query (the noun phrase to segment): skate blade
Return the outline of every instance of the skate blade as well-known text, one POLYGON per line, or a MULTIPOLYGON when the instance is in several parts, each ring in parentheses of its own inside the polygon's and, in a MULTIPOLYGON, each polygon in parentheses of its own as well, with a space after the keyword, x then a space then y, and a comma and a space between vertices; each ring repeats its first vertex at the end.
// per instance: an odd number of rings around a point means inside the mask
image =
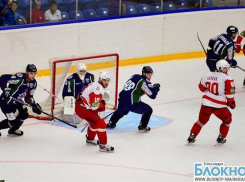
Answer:
POLYGON ((184 146, 190 146, 194 144, 196 142, 192 143, 189 143, 188 140, 184 146))
POLYGON ((99 151, 101 152, 114 153, 114 149, 113 151, 103 150, 100 149, 99 151))
POLYGON ((217 143, 213 146, 221 146, 225 144, 223 143, 219 143, 215 142, 217 143))
POLYGON ((97 146, 101 144, 99 142, 95 143, 92 143, 86 142, 86 144, 92 146, 97 146))
POLYGON ((138 133, 149 133, 151 131, 146 131, 138 130, 138 133))
POLYGON ((7 134, 8 137, 20 137, 24 135, 22 135, 11 134, 7 134))

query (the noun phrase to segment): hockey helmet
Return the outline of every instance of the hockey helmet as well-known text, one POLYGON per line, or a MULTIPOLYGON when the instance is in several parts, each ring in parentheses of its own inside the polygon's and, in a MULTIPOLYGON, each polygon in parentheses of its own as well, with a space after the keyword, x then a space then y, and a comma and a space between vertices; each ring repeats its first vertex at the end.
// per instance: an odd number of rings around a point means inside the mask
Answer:
POLYGON ((228 27, 226 33, 227 31, 227 35, 231 36, 233 34, 237 34, 238 32, 238 28, 234 26, 230 26, 228 27))
POLYGON ((153 69, 149 66, 144 66, 142 70, 142 76, 143 74, 144 73, 153 73, 153 69))
POLYGON ((223 68, 230 68, 230 64, 225 60, 220 60, 216 63, 216 67, 219 72, 220 68, 223 72, 223 68))
POLYGON ((106 71, 101 71, 99 74, 99 79, 110 80, 110 73, 106 71))
POLYGON ((26 72, 37 72, 37 69, 35 65, 33 64, 28 64, 26 68, 26 72))

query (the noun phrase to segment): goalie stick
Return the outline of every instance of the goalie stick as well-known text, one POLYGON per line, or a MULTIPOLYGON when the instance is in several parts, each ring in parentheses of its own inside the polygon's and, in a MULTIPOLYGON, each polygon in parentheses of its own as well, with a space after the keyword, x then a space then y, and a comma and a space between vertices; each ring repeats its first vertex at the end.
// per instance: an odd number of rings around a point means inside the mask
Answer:
MULTIPOLYGON (((215 70, 213 67, 213 66, 207 56, 207 53, 199 37, 198 32, 197 33, 197 37, 202 47, 205 54, 213 69, 215 70)), ((236 67, 243 71, 244 73, 245 71, 245 69, 244 69, 237 65, 236 67)))
MULTIPOLYGON (((79 126, 73 125, 65 121, 60 119, 45 112, 41 110, 41 114, 42 113, 52 118, 64 123, 74 128, 78 128, 80 126, 78 125, 79 126)), ((24 102, 13 97, 10 97, 10 98, 19 103, 27 106, 28 107, 32 108, 32 106, 24 102)))

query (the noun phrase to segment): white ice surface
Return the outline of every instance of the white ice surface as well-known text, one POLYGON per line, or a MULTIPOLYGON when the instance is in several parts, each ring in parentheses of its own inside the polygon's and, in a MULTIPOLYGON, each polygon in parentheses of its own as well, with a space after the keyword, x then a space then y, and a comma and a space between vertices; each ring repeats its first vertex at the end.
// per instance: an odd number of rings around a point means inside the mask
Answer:
MULTIPOLYGON (((114 153, 100 153, 97 146, 88 146, 85 142, 85 133, 81 133, 77 131, 47 124, 45 122, 32 119, 27 119, 21 129, 26 133, 21 137, 7 137, 7 130, 1 130, 2 136, 0 139, 0 180, 3 179, 7 182, 75 182, 83 181, 88 182, 94 181, 101 182, 161 182, 165 181, 170 182, 186 182, 193 181, 194 168, 193 163, 206 161, 217 162, 225 162, 225 165, 244 165, 245 157, 245 145, 244 141, 245 133, 245 89, 242 88, 244 73, 238 69, 231 69, 230 74, 235 80, 236 84, 237 92, 236 96, 237 108, 232 111, 233 119, 227 139, 226 145, 215 147, 214 145, 219 132, 220 121, 212 116, 209 122, 203 129, 197 139, 196 143, 191 146, 185 146, 189 131, 194 123, 197 119, 201 103, 201 98, 202 94, 198 88, 198 84, 201 78, 208 70, 206 65, 204 59, 194 59, 190 60, 186 60, 156 63, 148 64, 154 69, 154 75, 151 82, 161 84, 161 89, 156 100, 151 100, 144 96, 143 100, 151 105, 154 111, 153 115, 161 116, 172 119, 172 122, 166 126, 154 129, 149 133, 142 134, 137 132, 115 133, 108 134, 108 143, 116 148, 114 153)), ((134 66, 120 67, 119 78, 119 90, 121 90, 124 83, 130 76, 136 73, 141 73, 142 65, 134 66)), ((42 101, 48 94, 38 88, 34 96, 38 102, 42 101)), ((38 83, 49 89, 49 77, 37 78, 38 83)), ((240 66, 245 68, 245 57, 241 56, 236 58, 240 66)), ((0 119, 5 119, 1 113, 0 119)))

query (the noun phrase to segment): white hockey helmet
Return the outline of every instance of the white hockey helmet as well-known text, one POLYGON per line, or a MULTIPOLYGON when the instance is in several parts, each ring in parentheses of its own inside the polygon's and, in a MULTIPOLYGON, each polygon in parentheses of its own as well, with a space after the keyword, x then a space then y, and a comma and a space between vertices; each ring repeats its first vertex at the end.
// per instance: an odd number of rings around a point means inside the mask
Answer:
POLYGON ((228 68, 229 69, 230 68, 230 64, 225 60, 220 60, 216 63, 216 67, 219 72, 221 67, 221 69, 223 73, 223 68, 228 68))
POLYGON ((110 73, 106 71, 101 71, 99 74, 99 79, 110 80, 110 73))
POLYGON ((86 65, 83 63, 79 63, 76 68, 76 71, 81 80, 83 80, 85 76, 87 69, 86 65), (85 73, 82 73, 83 70, 85 73))

